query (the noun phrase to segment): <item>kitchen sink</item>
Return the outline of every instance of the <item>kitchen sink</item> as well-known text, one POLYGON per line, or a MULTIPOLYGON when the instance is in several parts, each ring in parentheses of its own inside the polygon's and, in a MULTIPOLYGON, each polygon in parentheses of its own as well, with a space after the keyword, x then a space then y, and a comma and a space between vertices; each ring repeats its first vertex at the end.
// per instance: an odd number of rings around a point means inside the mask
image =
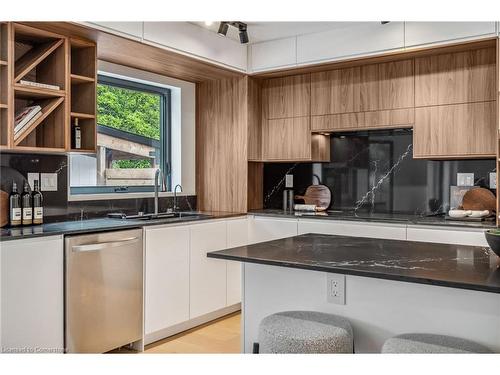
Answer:
POLYGON ((129 215, 122 213, 112 213, 108 214, 109 218, 121 219, 132 220, 150 220, 171 219, 180 218, 178 219, 187 218, 203 218, 210 217, 211 215, 199 213, 200 212, 161 212, 157 214, 151 213, 141 213, 129 215))

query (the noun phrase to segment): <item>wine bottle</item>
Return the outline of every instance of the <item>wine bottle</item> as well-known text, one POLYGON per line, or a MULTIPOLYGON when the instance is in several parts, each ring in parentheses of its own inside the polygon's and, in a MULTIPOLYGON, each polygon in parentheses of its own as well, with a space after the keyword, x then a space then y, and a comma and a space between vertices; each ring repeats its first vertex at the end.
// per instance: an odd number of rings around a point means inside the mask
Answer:
POLYGON ((24 184, 23 192, 21 196, 22 214, 22 224, 25 225, 32 225, 32 202, 31 195, 29 192, 29 187, 28 182, 25 181, 24 184))
POLYGON ((22 220, 21 221, 22 213, 21 202, 21 198, 17 190, 17 184, 13 181, 11 193, 9 197, 9 202, 10 226, 17 226, 21 224, 22 220))
POLYGON ((77 118, 75 118, 75 122, 73 127, 72 142, 72 148, 75 149, 81 149, 81 128, 79 125, 79 119, 77 118))
POLYGON ((32 193, 33 211, 33 224, 42 224, 43 222, 43 197, 40 191, 39 192, 39 187, 38 180, 34 180, 34 189, 32 193))

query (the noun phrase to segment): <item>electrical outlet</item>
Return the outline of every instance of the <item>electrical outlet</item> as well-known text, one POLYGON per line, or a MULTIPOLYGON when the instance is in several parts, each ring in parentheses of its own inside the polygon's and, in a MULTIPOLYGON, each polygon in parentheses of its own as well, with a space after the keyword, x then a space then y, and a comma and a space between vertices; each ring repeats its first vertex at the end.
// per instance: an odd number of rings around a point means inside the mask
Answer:
POLYGON ((346 305, 345 286, 345 275, 341 274, 328 273, 326 274, 327 284, 327 302, 342 305, 346 305))
POLYGON ((457 185, 460 186, 474 186, 474 173, 457 173, 457 185))
MULTIPOLYGON (((39 173, 28 173, 27 176, 29 185, 32 190, 34 189, 34 181, 36 181, 40 182, 40 177, 39 173)), ((40 183, 38 185, 40 188, 40 183)))
POLYGON ((293 175, 291 174, 286 174, 285 177, 285 188, 293 188, 293 175))
POLYGON ((41 191, 57 191, 57 185, 58 187, 57 178, 57 173, 41 173, 40 175, 41 187, 41 191))
POLYGON ((497 188, 496 177, 496 172, 490 172, 489 175, 489 188, 491 189, 495 189, 497 188))

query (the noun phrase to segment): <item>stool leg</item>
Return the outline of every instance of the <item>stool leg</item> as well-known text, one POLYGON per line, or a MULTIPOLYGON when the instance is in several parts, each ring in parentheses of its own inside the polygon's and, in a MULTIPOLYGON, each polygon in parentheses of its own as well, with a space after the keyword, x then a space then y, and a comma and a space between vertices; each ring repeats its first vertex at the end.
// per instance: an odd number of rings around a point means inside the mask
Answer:
POLYGON ((252 354, 259 354, 259 343, 255 342, 254 341, 253 346, 252 354))

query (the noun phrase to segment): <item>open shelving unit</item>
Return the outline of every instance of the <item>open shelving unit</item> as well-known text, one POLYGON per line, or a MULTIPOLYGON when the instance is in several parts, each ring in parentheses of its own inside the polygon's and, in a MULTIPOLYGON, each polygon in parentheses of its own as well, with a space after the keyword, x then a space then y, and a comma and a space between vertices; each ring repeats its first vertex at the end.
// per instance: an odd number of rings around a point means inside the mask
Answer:
POLYGON ((0 149, 7 149, 10 145, 10 130, 9 125, 10 121, 9 117, 10 97, 10 92, 9 81, 10 83, 9 51, 10 27, 8 23, 0 23, 0 149))
POLYGON ((97 139, 96 136, 96 88, 97 82, 96 49, 96 44, 88 41, 74 39, 70 39, 71 56, 70 63, 70 112, 69 119, 71 126, 71 133, 72 135, 75 119, 78 119, 81 132, 81 149, 75 149, 71 148, 71 136, 68 142, 71 152, 95 152, 97 139))
POLYGON ((14 57, 13 70, 14 114, 29 106, 38 105, 42 108, 40 117, 32 123, 28 127, 22 134, 17 137, 13 135, 13 148, 27 152, 47 150, 52 151, 66 151, 67 125, 67 112, 65 104, 68 93, 68 42, 66 37, 46 31, 19 24, 13 24, 14 57), (39 87, 35 85, 50 85, 55 87, 39 87), (26 84, 31 81, 34 85, 26 84))

